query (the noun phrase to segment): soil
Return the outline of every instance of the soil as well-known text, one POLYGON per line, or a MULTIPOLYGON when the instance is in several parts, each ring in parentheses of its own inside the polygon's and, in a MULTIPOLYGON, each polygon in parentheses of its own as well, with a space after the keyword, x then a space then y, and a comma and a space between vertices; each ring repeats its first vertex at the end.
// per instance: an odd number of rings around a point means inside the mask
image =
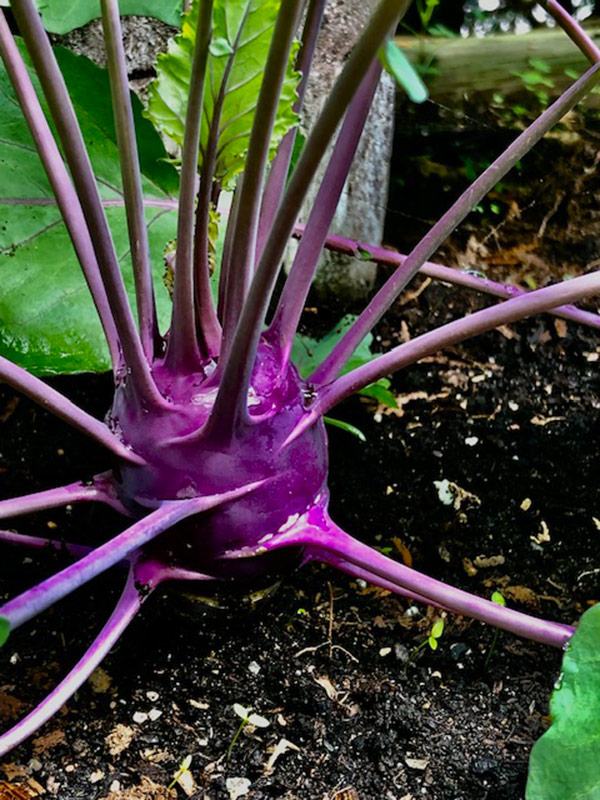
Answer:
MULTIPOLYGON (((153 597, 87 685, 34 737, 8 755, 0 765, 0 797, 19 797, 14 787, 62 799, 158 800, 162 798, 329 800, 510 800, 523 797, 529 751, 548 724, 548 698, 560 670, 561 653, 368 587, 316 565, 283 578, 279 585, 253 595, 195 597, 173 590, 153 597), (241 719, 232 711, 235 703, 251 708, 269 722, 268 728, 246 727, 232 747, 241 719), (422 645, 439 617, 446 623, 437 650, 422 645), (186 756, 193 756, 189 771, 172 790, 166 789, 186 756)), ((598 465, 600 335, 548 317, 512 325, 432 357, 393 378, 400 408, 391 412, 351 398, 334 415, 358 426, 367 438, 366 444, 337 429, 330 429, 332 517, 349 532, 430 574, 486 596, 499 590, 511 606, 572 624, 600 595, 600 489, 598 465), (455 484, 456 503, 443 504, 435 480, 455 484)), ((117 570, 70 597, 15 634, 3 651, 0 666, 0 722, 4 728, 31 708, 73 664, 110 613, 124 578, 117 570)), ((103 451, 4 388, 0 396, 2 494, 8 496, 86 477, 109 466, 103 451)), ((484 305, 486 300, 418 280, 377 332, 377 346, 385 349, 401 339, 484 305)), ((121 528, 118 515, 91 506, 40 514, 20 522, 19 530, 99 543, 121 528)), ((65 562, 58 554, 33 559, 7 547, 2 551, 2 599, 28 586, 65 562)), ((103 376, 54 380, 57 387, 100 417, 109 405, 110 384, 103 376)), ((456 262, 475 234, 468 226, 457 233, 444 253, 456 262)), ((550 273, 563 257, 550 247, 539 255, 550 273)), ((582 271, 589 265, 589 251, 578 250, 568 267, 582 271)), ((320 308, 311 329, 326 328, 334 312, 320 308)), ((490 252, 508 251, 515 243, 497 234, 490 252)), ((414 228, 387 237, 403 250, 414 228)), ((549 219, 545 228, 560 239, 561 222, 549 219)), ((538 202, 538 220, 528 221, 538 231, 547 210, 538 202)), ((543 283, 546 274, 539 266, 534 279, 543 283)))

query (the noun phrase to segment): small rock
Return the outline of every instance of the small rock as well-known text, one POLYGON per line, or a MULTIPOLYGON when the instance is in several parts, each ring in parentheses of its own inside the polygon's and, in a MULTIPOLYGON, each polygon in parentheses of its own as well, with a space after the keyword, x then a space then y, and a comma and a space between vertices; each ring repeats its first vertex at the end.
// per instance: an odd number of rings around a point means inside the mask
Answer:
POLYGON ((468 648, 466 644, 459 642, 457 642, 450 645, 450 654, 454 661, 459 662, 465 654, 468 648))
POLYGON ((156 721, 156 720, 161 717, 163 712, 159 709, 155 708, 152 708, 148 714, 148 718, 152 721, 156 721))
POLYGON ((394 646, 394 653, 396 658, 403 663, 405 663, 409 660, 410 654, 408 648, 401 644, 397 642, 394 646))
POLYGON ((429 763, 429 759, 420 759, 405 757, 405 762, 409 768, 422 771, 426 769, 429 763))
POLYGON ((482 758, 475 761, 472 768, 473 772, 477 774, 482 775, 496 771, 498 768, 498 761, 490 758, 482 758))
POLYGON ((250 673, 256 676, 260 673, 261 669, 260 665, 255 661, 253 661, 248 665, 248 669, 250 673))
POLYGON ((380 649, 379 654, 380 657, 385 657, 389 655, 392 651, 392 647, 384 647, 380 649))
POLYGON ((104 772, 101 770, 96 770, 91 774, 89 778, 89 782, 93 784, 100 782, 104 777, 104 772))
POLYGON ((479 438, 475 436, 471 436, 464 439, 466 445, 471 447, 475 446, 479 442, 479 438))
POLYGON ((237 800, 237 798, 244 796, 248 794, 251 783, 250 779, 239 777, 235 777, 226 779, 226 786, 230 800, 237 800))
POLYGON ((159 694, 155 691, 147 691, 146 693, 146 697, 152 702, 156 702, 159 698, 159 694))
POLYGON ((138 724, 142 724, 146 722, 148 719, 148 714, 144 712, 138 711, 133 714, 133 721, 138 724))

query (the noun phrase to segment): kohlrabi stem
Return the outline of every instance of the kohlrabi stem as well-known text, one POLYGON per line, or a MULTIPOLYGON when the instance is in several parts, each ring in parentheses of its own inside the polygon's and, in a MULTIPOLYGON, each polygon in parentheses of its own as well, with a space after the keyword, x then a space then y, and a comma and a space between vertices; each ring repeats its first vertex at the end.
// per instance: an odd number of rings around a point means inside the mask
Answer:
POLYGON ((150 368, 143 351, 125 288, 117 256, 89 157, 71 100, 63 77, 33 0, 11 0, 11 7, 34 64, 67 160, 86 220, 105 287, 129 374, 128 383, 134 391, 134 397, 146 407, 156 407, 165 404, 151 376, 150 368))
MULTIPOLYGON (((201 326, 208 355, 218 355, 221 351, 222 330, 219 321, 223 319, 223 313, 217 314, 214 306, 210 284, 209 253, 209 233, 211 201, 214 186, 223 107, 225 102, 230 75, 234 65, 245 23, 252 6, 248 2, 238 26, 238 30, 225 66, 218 93, 214 101, 206 145, 203 150, 203 154, 197 203, 194 244, 194 269, 196 293, 196 311, 197 325, 201 326)), ((226 279, 231 262, 232 249, 230 240, 226 259, 224 250, 221 265, 221 283, 223 287, 223 295, 219 287, 220 309, 224 307, 226 279)), ((235 225, 235 217, 232 209, 227 222, 228 237, 233 236, 235 225)))
POLYGON ((108 653, 139 610, 142 603, 150 593, 152 586, 143 593, 139 591, 133 569, 131 568, 125 588, 115 609, 100 633, 77 664, 49 695, 28 715, 0 737, 0 757, 25 740, 55 714, 85 681, 108 653))
POLYGON ((117 497, 116 487, 112 473, 108 472, 96 476, 88 483, 80 481, 62 486, 0 501, 0 519, 8 518, 82 502, 103 502, 121 513, 127 513, 117 497))
POLYGON ((300 10, 302 6, 302 0, 282 0, 275 24, 253 121, 246 159, 246 163, 234 233, 235 249, 233 256, 233 272, 234 280, 229 282, 223 329, 223 348, 222 357, 227 357, 254 272, 258 224, 262 191, 271 143, 272 131, 287 70, 300 10))
MULTIPOLYGON (((435 280, 463 287, 482 293, 506 299, 530 293, 529 291, 510 285, 504 284, 467 272, 455 267, 450 267, 427 261, 420 267, 419 274, 429 277, 435 280)), ((402 265, 408 256, 386 248, 356 241, 339 235, 329 234, 325 241, 325 247, 335 252, 358 258, 367 258, 378 264, 395 267, 402 265)), ((569 305, 547 310, 549 314, 577 323, 600 329, 600 315, 569 305)), ((294 235, 303 238, 306 225, 295 225, 294 235)))
POLYGON ((506 174, 593 86, 599 77, 598 64, 583 75, 506 149, 469 187, 421 240, 370 302, 355 322, 312 376, 311 380, 318 385, 323 385, 335 379, 358 345, 381 318, 408 283, 453 231, 482 199, 506 174))
POLYGON ((59 600, 137 551, 161 533, 187 517, 203 512, 240 497, 262 485, 262 481, 245 485, 235 490, 188 500, 172 501, 166 503, 116 536, 94 550, 74 564, 69 566, 0 607, 0 617, 8 621, 11 630, 20 626, 59 600))
POLYGON ((269 334, 273 341, 278 343, 281 349, 282 371, 286 368, 297 328, 329 229, 333 220, 348 174, 355 156, 380 78, 382 67, 377 59, 369 69, 348 109, 320 187, 270 327, 269 334))
POLYGON ((600 293, 600 270, 589 275, 581 276, 510 299, 444 325, 396 347, 372 361, 341 376, 326 386, 317 386, 317 399, 309 413, 295 430, 291 438, 295 438, 299 433, 343 399, 382 377, 388 375, 448 346, 491 330, 501 325, 512 323, 525 317, 544 312, 554 307, 600 293))
POLYGON ((503 606, 447 584, 391 559, 350 536, 333 522, 323 508, 315 507, 308 512, 305 517, 287 532, 276 535, 253 548, 230 553, 229 557, 268 553, 286 546, 307 548, 307 557, 311 558, 315 548, 315 557, 324 563, 328 563, 328 553, 334 556, 332 563, 335 567, 339 559, 351 563, 386 581, 386 585, 395 584, 399 592, 409 591, 420 595, 429 603, 443 607, 453 612, 483 621, 521 636, 553 646, 562 648, 570 638, 574 629, 570 626, 539 619, 503 606))
POLYGON ((142 346, 147 359, 151 362, 155 354, 155 344, 159 339, 147 228, 146 224, 138 152, 120 19, 118 0, 101 0, 103 29, 110 81, 113 110, 123 185, 125 205, 135 286, 139 330, 142 346))
POLYGON ((16 533, 12 531, 0 530, 0 544, 7 544, 26 548, 30 550, 41 550, 56 551, 67 554, 78 559, 88 554, 93 549, 88 546, 65 542, 61 540, 52 539, 16 533))
POLYGON ((248 418, 247 397, 260 336, 284 251, 303 201, 321 160, 360 83, 393 25, 408 7, 411 0, 381 0, 364 31, 349 57, 310 134, 285 192, 263 252, 236 330, 212 415, 212 425, 225 435, 248 418))
POLYGON ((199 149, 207 63, 212 33, 212 18, 213 0, 206 0, 199 4, 196 37, 191 68, 191 76, 182 153, 181 178, 177 234, 172 319, 166 359, 167 364, 175 371, 192 372, 199 370, 203 356, 204 342, 198 342, 198 332, 196 324, 194 276, 194 227, 199 149))
POLYGON ((0 55, 4 63, 51 186, 98 313, 108 345, 113 369, 117 370, 120 359, 120 349, 114 321, 100 273, 96 257, 78 198, 38 99, 29 74, 15 42, 2 10, 0 10, 0 55))
MULTIPOLYGON (((399 586, 398 584, 384 579, 364 567, 360 567, 349 561, 313 547, 305 551, 303 557, 303 564, 313 561, 322 562, 326 562, 328 565, 353 577, 366 582, 371 583, 396 594, 400 594, 405 597, 416 602, 427 604, 431 603, 430 599, 425 596, 399 586)), ((443 605, 438 607, 448 610, 443 605)))
MULTIPOLYGON (((280 203, 287 180, 298 129, 295 125, 284 137, 271 164, 263 195, 257 236, 256 261, 260 260, 266 240, 280 203)), ((300 48, 295 67, 302 76, 297 91, 297 100, 293 107, 296 114, 301 114, 313 58, 327 0, 310 0, 303 29, 300 48)))
POLYGON ((61 394, 25 370, 0 356, 0 380, 5 382, 44 408, 62 419, 77 430, 94 439, 123 460, 137 464, 145 464, 144 460, 129 449, 112 434, 103 422, 96 419, 81 409, 61 394))
MULTIPOLYGON (((233 267, 233 261, 235 249, 234 235, 235 227, 235 222, 238 210, 241 191, 241 182, 243 179, 243 174, 238 176, 236 185, 234 189, 229 212, 227 219, 219 279, 218 298, 217 312, 219 321, 223 322, 225 311, 227 304, 227 295, 230 277, 233 267)), ((220 361, 219 367, 223 366, 220 361)))
POLYGON ((560 4, 557 0, 541 0, 541 4, 544 9, 549 12, 572 40, 593 64, 600 62, 600 49, 583 28, 560 4))

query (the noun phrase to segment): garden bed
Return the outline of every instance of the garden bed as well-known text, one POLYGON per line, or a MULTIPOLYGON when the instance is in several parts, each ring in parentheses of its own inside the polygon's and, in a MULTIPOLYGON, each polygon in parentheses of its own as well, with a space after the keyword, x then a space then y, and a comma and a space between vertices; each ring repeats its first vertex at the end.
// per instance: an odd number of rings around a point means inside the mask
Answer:
MULTIPOLYGON (((351 786, 358 798, 514 798, 522 796, 529 748, 547 725, 547 701, 560 666, 560 654, 501 633, 486 667, 493 631, 481 624, 449 617, 437 652, 425 648, 407 664, 407 658, 429 631, 434 611, 421 607, 414 617, 407 602, 316 566, 286 577, 276 591, 253 605, 245 596, 215 598, 208 604, 162 594, 151 601, 93 680, 34 738, 3 760, 4 778, 15 782, 26 773, 59 798, 104 798, 119 784, 125 798, 125 789, 144 783, 147 797, 170 797, 163 789, 186 755, 194 754, 191 771, 198 788, 194 797, 227 798, 226 779, 240 777, 251 781, 249 797, 329 798, 351 786), (231 708, 235 702, 257 709, 272 725, 238 740, 228 761, 225 755, 239 723, 231 708), (283 739, 294 744, 265 774, 271 748, 283 739)), ((376 414, 355 399, 338 409, 336 415, 361 427, 368 443, 332 431, 332 516, 346 529, 435 575, 485 595, 500 590, 510 604, 570 623, 599 595, 597 551, 600 505, 596 441, 600 388, 597 375, 598 336, 588 331, 543 320, 523 323, 449 351, 397 377, 395 389, 402 394, 401 413, 376 414), (459 509, 441 503, 434 482, 446 479, 466 491, 459 509)), ((123 578, 118 574, 65 601, 14 637, 3 658, 0 701, 3 726, 25 712, 68 668, 105 620, 123 578)), ((104 468, 103 453, 26 402, 3 390, 2 480, 7 495, 25 486, 34 490, 104 468)), ((20 529, 99 543, 119 527, 117 518, 92 506, 39 515, 20 529)), ((421 319, 443 318, 466 298, 444 287, 429 287, 401 315, 413 332, 421 319)), ((3 553, 3 594, 12 594, 52 570, 47 560, 33 563, 7 548, 3 553)), ((98 413, 109 403, 110 383, 99 378, 62 379, 60 387, 98 413)))

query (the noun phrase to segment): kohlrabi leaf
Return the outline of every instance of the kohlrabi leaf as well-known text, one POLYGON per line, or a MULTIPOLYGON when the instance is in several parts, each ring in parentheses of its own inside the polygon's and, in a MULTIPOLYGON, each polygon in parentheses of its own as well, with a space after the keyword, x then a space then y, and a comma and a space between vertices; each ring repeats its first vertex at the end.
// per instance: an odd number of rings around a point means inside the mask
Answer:
MULTIPOLYGON (((294 339, 292 350, 292 359, 302 377, 306 378, 326 358, 357 318, 354 314, 344 316, 335 327, 322 338, 318 340, 298 333, 294 339)), ((344 374, 373 360, 378 354, 372 352, 371 348, 374 337, 369 333, 358 346, 340 374, 344 374)), ((387 390, 391 383, 385 377, 363 389, 358 393, 371 397, 388 406, 397 407, 395 396, 387 390)))
POLYGON ((600 800, 600 604, 596 604, 584 613, 564 655, 561 675, 554 689, 550 706, 552 725, 534 746, 531 755, 526 793, 527 800, 566 800, 571 797, 580 800, 600 800))
MULTIPOLYGON (((85 371, 102 371, 109 367, 108 353, 98 318, 51 190, 4 68, 0 66, 0 354, 37 374, 75 373, 85 371)), ((85 58, 58 47, 56 53, 70 91, 97 178, 132 303, 134 293, 120 171, 107 73, 85 58)), ((162 281, 164 245, 175 237, 176 225, 175 197, 179 179, 174 168, 165 161, 165 151, 158 135, 149 122, 142 117, 140 101, 135 99, 135 113, 158 308, 163 329, 169 322, 170 302, 162 281)))
POLYGON ((429 95, 426 87, 418 73, 401 49, 392 41, 389 41, 382 49, 380 53, 380 58, 385 69, 406 92, 410 99, 416 103, 421 103, 425 101, 429 95))
MULTIPOLYGON (((217 142, 217 160, 215 178, 225 187, 230 186, 233 178, 242 171, 272 35, 281 0, 215 0, 213 16, 213 35, 207 67, 200 149, 202 160, 211 134, 217 142)), ((198 0, 196 0, 189 14, 183 18, 182 32, 171 42, 167 53, 158 57, 156 79, 149 87, 147 115, 161 131, 180 145, 183 141, 184 125, 198 12, 198 0)), ((284 135, 298 121, 293 109, 299 76, 293 69, 297 48, 293 47, 279 105, 271 143, 273 152, 284 135)))
POLYGON ((2 647, 5 643, 9 637, 11 628, 10 623, 5 617, 0 617, 0 647, 2 647))
MULTIPOLYGON (((101 16, 100 0, 77 0, 69 2, 65 0, 35 0, 39 10, 46 29, 52 33, 63 34, 82 26, 92 20, 101 16)), ((120 15, 137 15, 157 18, 172 26, 179 26, 181 21, 182 5, 182 0, 120 0, 120 15)))

